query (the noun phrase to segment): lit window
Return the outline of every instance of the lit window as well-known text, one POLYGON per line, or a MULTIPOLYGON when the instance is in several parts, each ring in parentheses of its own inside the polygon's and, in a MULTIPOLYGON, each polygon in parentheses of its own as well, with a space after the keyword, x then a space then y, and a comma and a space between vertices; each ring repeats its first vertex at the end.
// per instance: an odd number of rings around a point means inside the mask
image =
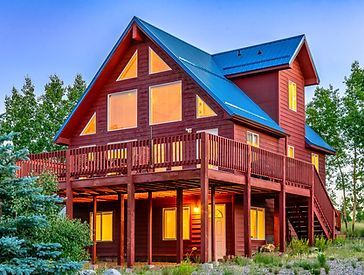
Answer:
POLYGON ((197 94, 196 97, 196 102, 197 118, 201 118, 205 117, 216 116, 216 113, 200 98, 197 94))
POLYGON ((149 48, 149 74, 157 73, 170 70, 172 69, 157 55, 153 49, 149 48))
POLYGON ((292 111, 297 111, 297 90, 296 83, 289 81, 289 109, 294 110, 292 111))
MULTIPOLYGON (((96 241, 112 241, 113 239, 113 212, 97 212, 96 221, 96 241)), ((93 214, 91 211, 90 216, 90 229, 91 241, 93 238, 93 214)))
POLYGON ((136 89, 131 91, 125 91, 125 92, 109 94, 108 99, 108 131, 112 131, 117 130, 137 127, 137 93, 136 89))
POLYGON ((137 71, 138 67, 137 65, 138 61, 138 57, 137 52, 139 51, 135 51, 135 52, 123 70, 119 76, 117 80, 118 81, 127 79, 136 78, 137 76, 137 71))
POLYGON ((318 172, 319 166, 319 158, 318 154, 312 153, 311 157, 312 161, 312 163, 315 167, 318 172))
POLYGON ((294 158, 295 152, 295 150, 293 146, 288 146, 288 157, 293 158, 294 158))
POLYGON ((255 147, 259 147, 259 135, 255 133, 249 132, 248 130, 247 135, 247 144, 255 147))
MULTIPOLYGON (((177 212, 176 207, 172 207, 174 208, 163 208, 163 217, 162 221, 163 225, 163 240, 176 240, 177 230, 177 212)), ((184 207, 183 210, 183 239, 185 240, 189 240, 190 238, 190 208, 188 207, 184 207)))
POLYGON ((265 210, 264 208, 260 208, 252 207, 250 212, 251 224, 251 237, 252 239, 261 240, 265 240, 265 210))
POLYGON ((182 121, 182 84, 179 80, 178 82, 150 87, 150 123, 151 125, 169 122, 182 121))
POLYGON ((82 136, 84 135, 88 135, 95 134, 96 132, 96 111, 92 116, 83 130, 80 135, 82 136))

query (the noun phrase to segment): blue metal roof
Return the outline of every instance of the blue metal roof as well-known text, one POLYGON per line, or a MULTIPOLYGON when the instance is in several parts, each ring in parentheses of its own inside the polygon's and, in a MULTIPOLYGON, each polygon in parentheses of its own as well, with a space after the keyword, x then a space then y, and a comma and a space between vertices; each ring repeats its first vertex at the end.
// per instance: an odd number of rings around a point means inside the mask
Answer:
POLYGON ((219 53, 213 55, 214 60, 224 75, 231 75, 264 69, 278 66, 289 65, 293 60, 305 39, 304 35, 297 36, 284 39, 247 47, 219 53))
POLYGON ((306 125, 305 126, 305 139, 307 144, 312 145, 318 147, 331 152, 333 153, 337 152, 335 150, 322 139, 320 135, 315 132, 310 126, 306 125))

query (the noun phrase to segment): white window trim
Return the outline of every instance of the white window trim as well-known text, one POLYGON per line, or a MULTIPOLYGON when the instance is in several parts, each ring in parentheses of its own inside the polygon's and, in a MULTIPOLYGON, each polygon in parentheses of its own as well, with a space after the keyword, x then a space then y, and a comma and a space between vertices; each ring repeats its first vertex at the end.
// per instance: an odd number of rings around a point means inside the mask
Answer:
POLYGON ((129 140, 120 141, 112 142, 108 142, 107 145, 120 144, 131 142, 137 141, 137 139, 131 139, 129 140))
MULTIPOLYGON (((249 146, 248 141, 248 136, 249 134, 256 135, 257 137, 258 144, 256 148, 260 148, 260 135, 257 133, 247 130, 247 133, 246 142, 249 146)), ((254 147, 256 146, 253 145, 249 145, 254 147)))
POLYGON ((292 111, 297 113, 298 104, 297 103, 298 103, 297 100, 297 83, 291 80, 289 80, 288 83, 288 109, 292 111), (295 84, 296 89, 296 109, 294 109, 290 108, 290 96, 289 91, 291 84, 291 83, 295 84))
POLYGON ((91 144, 93 145, 87 145, 79 146, 78 149, 85 148, 89 148, 98 146, 95 144, 91 144))
POLYGON ((287 157, 291 147, 293 150, 293 157, 290 158, 295 158, 295 147, 291 145, 288 145, 287 155, 287 157))
POLYGON ((154 51, 151 47, 148 47, 148 71, 149 75, 156 74, 168 71, 171 71, 172 70, 168 64, 156 53, 158 52, 154 51), (169 69, 162 71, 156 72, 152 72, 151 67, 151 51, 152 51, 157 55, 158 55, 159 58, 161 58, 162 61, 166 63, 169 68, 169 69))
POLYGON ((136 89, 131 89, 133 90, 129 90, 113 93, 111 93, 107 95, 107 131, 110 132, 119 131, 129 129, 134 129, 138 127, 138 90, 136 89), (122 94, 127 93, 133 93, 135 92, 136 94, 136 126, 129 127, 117 129, 110 130, 110 111, 109 113, 110 105, 110 97, 114 95, 122 94))
POLYGON ((95 121, 96 126, 95 133, 87 134, 83 134, 84 130, 89 126, 93 118, 96 117, 96 112, 94 112, 94 113, 91 117, 86 125, 83 129, 80 134, 80 136, 86 136, 93 135, 97 133, 97 121, 95 121))
POLYGON ((149 125, 159 125, 169 123, 178 122, 183 121, 183 89, 182 82, 183 81, 179 80, 177 81, 166 83, 150 86, 149 87, 149 125), (166 86, 175 84, 179 83, 181 84, 181 111, 180 116, 181 114, 181 119, 179 120, 174 120, 162 122, 156 123, 152 123, 151 118, 152 105, 151 102, 151 89, 154 88, 166 86))
MULTIPOLYGON (((250 206, 252 207, 249 209, 257 211, 258 210, 263 210, 264 214, 264 230, 266 230, 266 225, 265 221, 266 215, 265 217, 266 213, 265 208, 261 207, 250 206)), ((262 239, 256 238, 250 238, 253 240, 264 240, 267 238, 262 239)), ((256 225, 257 231, 258 229, 258 217, 256 217, 257 224, 256 225)), ((264 236, 266 237, 266 232, 264 232, 264 236)))
POLYGON ((136 50, 129 60, 128 62, 117 78, 116 81, 121 81, 131 79, 137 78, 138 76, 138 50, 136 50), (136 59, 137 67, 136 76, 134 77, 130 77, 122 79, 119 79, 123 73, 126 68, 130 65, 130 63, 134 57, 136 54, 136 59))
MULTIPOLYGON (((176 241, 177 239, 177 207, 164 207, 166 208, 162 208, 162 241, 176 241), (176 212, 176 238, 165 238, 164 235, 164 224, 165 226, 164 211, 167 210, 175 210, 176 212)), ((189 238, 187 239, 182 238, 184 239, 182 240, 190 240, 191 238, 191 207, 189 206, 183 206, 182 216, 183 214, 184 209, 188 209, 189 213, 189 238)), ((182 235, 183 233, 183 223, 182 225, 182 235)))
POLYGON ((212 117, 217 116, 217 113, 213 110, 212 109, 200 96, 196 94, 196 118, 198 119, 212 117), (213 115, 205 116, 198 116, 198 97, 215 113, 213 115))

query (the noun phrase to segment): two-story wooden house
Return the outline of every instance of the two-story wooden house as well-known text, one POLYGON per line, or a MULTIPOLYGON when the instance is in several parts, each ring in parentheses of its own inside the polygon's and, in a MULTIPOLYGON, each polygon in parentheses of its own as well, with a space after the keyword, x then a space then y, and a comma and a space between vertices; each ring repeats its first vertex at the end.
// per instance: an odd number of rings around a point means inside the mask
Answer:
POLYGON ((139 19, 134 17, 110 53, 74 109, 55 137, 55 143, 69 146, 67 150, 30 156, 30 160, 20 163, 19 176, 39 173, 49 169, 58 175, 60 194, 65 195, 67 215, 71 218, 79 218, 90 223, 93 261, 97 258, 117 258, 121 264, 126 256, 128 266, 132 266, 136 260, 163 260, 180 262, 186 253, 199 256, 202 262, 219 259, 228 255, 249 255, 260 246, 268 242, 277 244, 281 251, 285 251, 287 239, 293 236, 307 238, 312 245, 315 233, 334 239, 339 217, 325 189, 325 156, 335 152, 321 137, 305 124, 305 86, 319 84, 319 79, 304 35, 216 54, 207 53, 139 19))

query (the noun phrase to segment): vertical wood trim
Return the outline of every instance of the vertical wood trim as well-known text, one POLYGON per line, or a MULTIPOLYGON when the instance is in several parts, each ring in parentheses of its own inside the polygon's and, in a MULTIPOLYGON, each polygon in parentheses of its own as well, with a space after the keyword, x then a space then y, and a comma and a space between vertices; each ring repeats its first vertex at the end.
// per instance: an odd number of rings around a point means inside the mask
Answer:
POLYGON ((71 170, 71 162, 70 149, 67 149, 66 152, 66 198, 67 196, 66 205, 66 216, 70 219, 74 218, 73 217, 73 195, 71 177, 70 178, 71 170))
POLYGON ((183 259, 183 189, 179 188, 178 187, 176 197, 177 211, 176 215, 177 223, 176 221, 177 233, 177 237, 176 239, 177 243, 176 247, 177 251, 176 250, 177 259, 177 263, 181 263, 183 259))
POLYGON ((132 171, 132 142, 128 142, 127 147, 127 175, 128 179, 127 188, 127 196, 128 194, 127 203, 127 266, 132 267, 135 262, 135 187, 133 182, 132 171))
POLYGON ((96 237, 97 215, 97 197, 95 196, 93 196, 93 230, 92 234, 93 238, 92 258, 92 264, 94 264, 96 263, 97 253, 97 241, 96 237))
POLYGON ((309 245, 313 245, 314 243, 314 177, 315 169, 314 165, 312 165, 311 174, 311 185, 310 196, 308 199, 308 228, 307 232, 308 236, 307 236, 309 243, 309 245))
POLYGON ((201 135, 201 167, 200 171, 201 193, 201 250, 201 262, 205 264, 208 260, 208 202, 208 189, 209 185, 208 172, 208 136, 207 132, 202 132, 201 135))
POLYGON ((280 236, 280 220, 279 216, 280 212, 279 207, 279 197, 281 197, 277 194, 274 199, 274 244, 277 248, 279 246, 280 242, 279 238, 280 236))
POLYGON ((215 229, 215 201, 216 203, 215 196, 215 186, 212 186, 211 189, 211 258, 213 262, 216 261, 216 246, 215 229))
POLYGON ((248 164, 246 178, 246 182, 244 190, 244 211, 243 209, 244 215, 244 253, 246 257, 251 257, 252 253, 251 240, 250 216, 251 202, 251 176, 252 156, 252 152, 251 147, 252 146, 248 145, 248 164))
POLYGON ((235 205, 235 194, 232 194, 231 200, 232 204, 232 209, 231 207, 232 215, 232 239, 233 237, 232 244, 233 242, 232 250, 231 254, 236 256, 237 247, 236 240, 237 239, 236 234, 236 226, 238 226, 235 221, 236 221, 236 219, 235 214, 236 216, 235 210, 236 212, 235 205))
POLYGON ((287 139, 286 137, 285 146, 285 155, 282 159, 282 171, 283 169, 282 176, 283 176, 281 184, 281 191, 279 197, 279 222, 280 226, 279 233, 279 246, 280 252, 285 252, 286 248, 286 230, 287 226, 286 211, 286 161, 287 155, 286 157, 287 151, 287 139))
POLYGON ((152 232, 153 224, 152 213, 153 203, 152 205, 153 201, 152 192, 148 192, 148 217, 147 242, 147 257, 148 265, 151 265, 152 263, 152 254, 153 230, 152 232))
POLYGON ((118 265, 122 265, 124 262, 124 233, 124 225, 125 221, 124 210, 124 195, 120 193, 118 194, 119 210, 119 250, 118 265))

